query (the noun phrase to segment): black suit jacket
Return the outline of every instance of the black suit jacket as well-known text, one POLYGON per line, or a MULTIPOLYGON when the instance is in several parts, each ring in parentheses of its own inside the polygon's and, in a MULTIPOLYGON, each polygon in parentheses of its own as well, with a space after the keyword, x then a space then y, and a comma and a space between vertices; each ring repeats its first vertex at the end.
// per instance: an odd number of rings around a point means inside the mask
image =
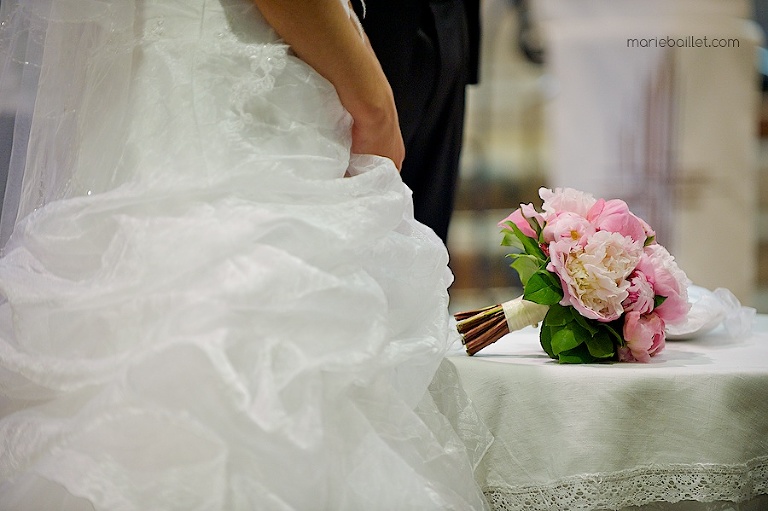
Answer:
MULTIPOLYGON (((353 5, 375 49, 378 56, 385 68, 396 70, 398 65, 395 60, 404 61, 406 66, 412 60, 415 46, 426 36, 435 40, 433 32, 441 30, 440 20, 435 18, 429 8, 430 4, 445 3, 449 0, 365 0, 367 15, 363 17, 363 9, 359 0, 352 0, 353 5)), ((480 0, 462 0, 467 21, 469 66, 468 83, 477 83, 479 77, 480 43, 481 30, 480 21, 480 0)))
POLYGON ((469 83, 476 84, 479 80, 480 43, 481 28, 480 21, 480 0, 464 0, 467 17, 469 34, 470 67, 469 68, 469 83))
POLYGON ((406 150, 401 174, 403 181, 412 189, 415 218, 430 227, 444 240, 447 236, 458 175, 462 142, 466 85, 477 82, 480 47, 480 25, 479 0, 365 0, 366 15, 362 16, 359 2, 355 8, 392 88, 406 150))

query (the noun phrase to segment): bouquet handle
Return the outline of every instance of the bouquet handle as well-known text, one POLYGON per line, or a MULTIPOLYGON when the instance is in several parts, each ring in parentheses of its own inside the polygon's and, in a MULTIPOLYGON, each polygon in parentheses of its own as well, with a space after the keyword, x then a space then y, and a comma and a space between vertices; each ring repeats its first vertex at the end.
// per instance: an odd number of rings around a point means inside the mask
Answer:
POLYGON ((549 309, 549 305, 543 305, 523 299, 521 295, 520 297, 508 301, 501 304, 510 332, 518 330, 528 326, 537 326, 544 318, 549 309))
POLYGON ((462 337, 467 353, 471 356, 499 339, 508 333, 521 329, 527 326, 535 326, 543 320, 550 306, 528 301, 521 296, 503 303, 481 309, 456 314, 457 328, 462 337))

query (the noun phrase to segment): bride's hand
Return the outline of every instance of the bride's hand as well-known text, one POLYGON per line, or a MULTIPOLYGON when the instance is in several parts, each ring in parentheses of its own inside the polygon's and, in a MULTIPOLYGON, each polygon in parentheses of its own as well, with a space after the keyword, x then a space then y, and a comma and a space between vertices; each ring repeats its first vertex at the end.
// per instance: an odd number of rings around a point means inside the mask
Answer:
POLYGON ((403 161, 405 156, 405 149, 399 126, 395 123, 396 131, 389 128, 384 129, 379 125, 364 126, 355 121, 352 130, 352 143, 351 152, 355 154, 371 154, 385 157, 391 159, 399 172, 401 170, 403 161))
MULTIPOLYGON (((392 160, 399 172, 405 156, 405 148, 393 99, 389 103, 376 107, 368 106, 354 113, 350 108, 353 118, 351 152, 357 154, 371 154, 386 157, 392 160)), ((389 90, 389 86, 385 81, 384 85, 389 90)), ((391 91, 389 93, 391 99, 391 91)))

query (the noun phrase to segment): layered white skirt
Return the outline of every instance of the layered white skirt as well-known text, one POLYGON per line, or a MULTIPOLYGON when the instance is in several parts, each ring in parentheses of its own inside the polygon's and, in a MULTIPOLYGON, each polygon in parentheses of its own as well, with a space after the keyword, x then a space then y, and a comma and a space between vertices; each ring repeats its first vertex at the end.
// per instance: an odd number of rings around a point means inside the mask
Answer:
MULTIPOLYGON (((375 510, 482 509, 485 505, 472 472, 489 441, 444 354, 456 337, 447 308, 450 279, 445 248, 430 230, 413 220, 410 195, 389 159, 350 155, 349 118, 331 85, 296 57, 281 42, 248 0, 53 0, 33 121, 18 224, 0 262, 0 289, 6 299, 0 309, 0 509, 207 510, 216 509, 375 510)), ((16 18, 30 15, 21 8, 11 13, 16 18)))

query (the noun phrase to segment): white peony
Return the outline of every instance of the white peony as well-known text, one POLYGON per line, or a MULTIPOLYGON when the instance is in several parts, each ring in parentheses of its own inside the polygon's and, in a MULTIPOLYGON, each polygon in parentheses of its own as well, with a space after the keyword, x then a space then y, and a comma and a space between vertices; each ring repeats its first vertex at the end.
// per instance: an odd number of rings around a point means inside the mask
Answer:
POLYGON ((588 238, 584 247, 567 239, 550 244, 550 253, 551 261, 547 269, 558 275, 563 289, 564 297, 560 304, 573 306, 582 316, 604 322, 608 322, 618 319, 623 312, 622 302, 628 297, 629 283, 627 279, 637 265, 643 252, 643 243, 624 236, 606 231, 599 231, 588 238))
POLYGON ((585 218, 590 209, 597 201, 591 194, 570 188, 556 188, 553 190, 541 187, 539 190, 539 195, 543 202, 542 208, 545 213, 544 217, 557 212, 567 212, 574 213, 585 218))

